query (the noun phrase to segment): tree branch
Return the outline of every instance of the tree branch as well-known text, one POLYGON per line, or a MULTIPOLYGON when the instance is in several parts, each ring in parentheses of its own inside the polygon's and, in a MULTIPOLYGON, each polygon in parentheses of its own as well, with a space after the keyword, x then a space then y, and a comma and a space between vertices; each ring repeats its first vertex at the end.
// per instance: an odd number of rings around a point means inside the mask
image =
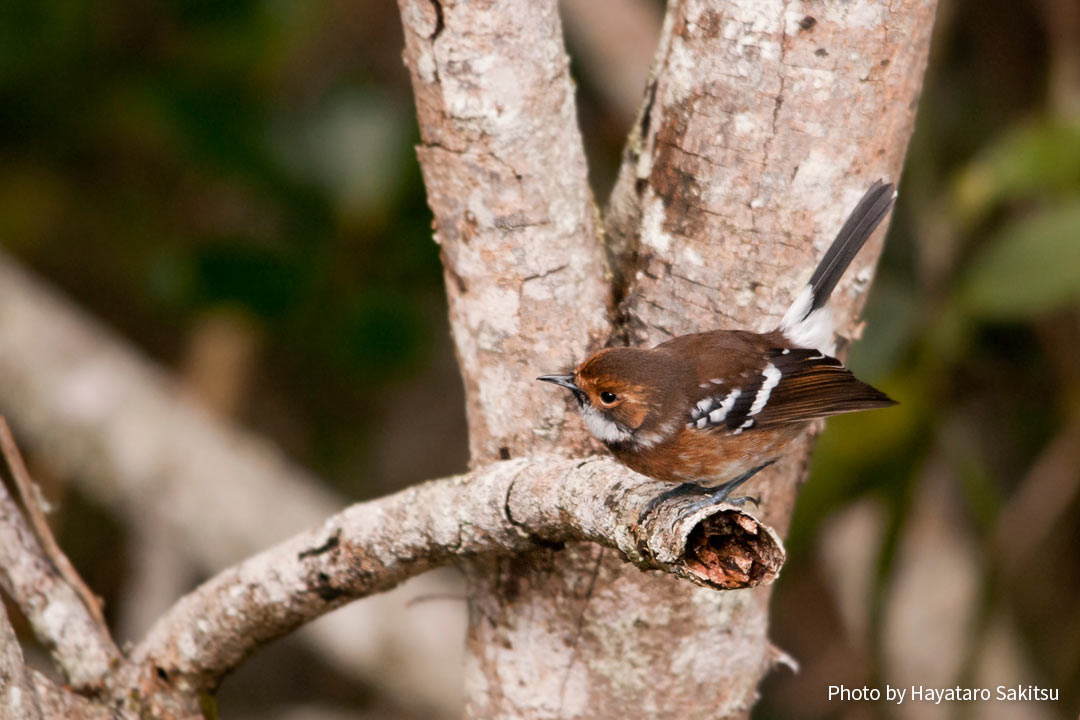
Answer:
POLYGON ((121 714, 100 703, 69 691, 56 685, 41 673, 34 671, 30 671, 32 689, 36 696, 35 700, 44 720, 128 720, 133 716, 121 714))
MULTIPOLYGON (((631 344, 651 345, 681 334, 719 328, 773 330, 856 199, 877 177, 899 178, 924 73, 936 5, 935 0, 910 0, 893 4, 870 0, 821 6, 792 1, 730 0, 671 0, 642 113, 631 137, 605 219, 620 301, 621 327, 631 344)), ((739 614, 728 642, 700 649, 695 661, 703 674, 722 679, 687 703, 676 679, 666 679, 676 690, 650 692, 664 708, 681 707, 680 715, 738 716, 752 704, 759 681, 771 663, 765 652, 769 592, 712 595, 706 602, 683 604, 678 626, 695 628, 713 616, 739 614), (732 655, 760 659, 733 665, 732 655)), ((810 448, 809 437, 754 480, 753 490, 762 497, 762 519, 783 532, 790 520, 799 483, 805 478, 810 448)), ((854 320, 868 290, 884 230, 858 256, 834 293, 832 305, 842 332, 854 339, 854 320)), ((687 589, 669 585, 659 602, 678 607, 687 589)))
POLYGON ((596 457, 584 460, 554 458, 506 461, 468 474, 425 483, 381 499, 352 506, 326 522, 217 575, 177 603, 132 652, 131 670, 121 685, 144 687, 157 676, 175 688, 209 692, 253 650, 345 602, 387 589, 413 575, 456 559, 485 553, 521 551, 570 541, 589 540, 618 550, 625 559, 645 570, 659 569, 711 588, 747 587, 773 581, 785 556, 779 539, 746 511, 723 504, 680 516, 692 499, 684 497, 663 502, 641 519, 645 506, 665 485, 634 474, 609 459, 596 457))
MULTIPOLYGON (((785 556, 778 537, 744 510, 728 505, 691 509, 694 498, 687 496, 651 502, 667 485, 636 475, 604 456, 580 460, 535 457, 493 464, 469 474, 433 481, 372 502, 355 505, 313 529, 225 571, 180 600, 132 651, 121 657, 102 625, 48 560, 6 488, 0 483, 0 580, 26 614, 42 642, 53 648, 59 664, 79 691, 108 699, 118 717, 173 717, 198 713, 203 699, 246 657, 264 644, 353 599, 389 589, 406 578, 457 558, 528 550, 575 541, 593 541, 614 549, 642 570, 662 570, 712 589, 750 587, 774 580, 785 556)), ((0 617, 0 678, 6 678, 2 696, 9 707, 31 702, 35 713, 44 702, 45 716, 98 717, 100 708, 27 673, 6 617, 0 617)), ((0 440, 12 471, 23 472, 14 444, 0 420, 0 440)))
POLYGON ((4 483, 0 482, 0 584, 27 618, 40 642, 51 649, 57 663, 71 684, 77 688, 88 690, 99 688, 102 680, 121 656, 104 625, 98 621, 78 593, 53 564, 41 547, 4 483))
POLYGON ((453 335, 465 382, 472 462, 476 465, 538 451, 566 453, 589 446, 586 433, 566 412, 562 400, 533 378, 569 367, 608 338, 610 301, 596 211, 591 195, 556 1, 514 0, 497 4, 424 0, 399 0, 405 33, 405 58, 412 80, 422 140, 418 154, 442 252, 453 335))
MULTIPOLYGON (((664 35, 636 142, 631 144, 606 217, 611 235, 634 233, 623 245, 630 248, 629 284, 621 313, 634 344, 652 344, 680 334, 721 327, 773 330, 856 199, 878 177, 899 179, 926 63, 936 1, 916 0, 891 4, 865 0, 812 10, 797 2, 683 0, 670 3, 664 35)), ((870 284, 884 232, 858 256, 833 295, 833 307, 848 330, 870 284)))
POLYGON ((0 600, 0 716, 30 720, 41 720, 42 715, 31 680, 17 637, 9 621, 4 604, 0 600))
POLYGON ((0 451, 19 496, 36 539, 40 547, 67 584, 76 592, 105 636, 109 635, 99 600, 86 585, 56 541, 47 521, 38 496, 39 490, 30 477, 6 419, 0 414, 0 451))

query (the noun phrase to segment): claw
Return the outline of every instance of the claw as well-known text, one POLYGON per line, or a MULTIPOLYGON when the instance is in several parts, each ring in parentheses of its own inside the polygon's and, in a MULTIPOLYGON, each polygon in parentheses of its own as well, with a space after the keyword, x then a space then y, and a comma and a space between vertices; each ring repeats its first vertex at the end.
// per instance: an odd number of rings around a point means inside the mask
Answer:
POLYGON ((755 507, 760 507, 760 500, 758 497, 750 496, 740 496, 742 497, 728 498, 722 502, 738 507, 742 507, 748 502, 752 503, 755 507))
POLYGON ((709 489, 692 483, 683 483, 661 493, 648 502, 639 515, 638 523, 642 524, 645 518, 661 503, 669 499, 685 495, 706 493, 711 492, 709 489))

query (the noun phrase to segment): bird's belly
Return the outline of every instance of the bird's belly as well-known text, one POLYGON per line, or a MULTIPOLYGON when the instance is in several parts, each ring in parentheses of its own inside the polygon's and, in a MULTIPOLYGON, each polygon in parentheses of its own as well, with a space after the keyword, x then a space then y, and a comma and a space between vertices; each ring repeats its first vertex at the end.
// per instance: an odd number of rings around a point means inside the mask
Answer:
POLYGON ((805 424, 793 423, 767 428, 760 428, 737 435, 686 428, 666 443, 639 451, 613 449, 617 459, 638 472, 656 479, 671 482, 689 482, 705 486, 719 485, 734 478, 752 468, 777 457, 790 442, 800 434, 805 424))

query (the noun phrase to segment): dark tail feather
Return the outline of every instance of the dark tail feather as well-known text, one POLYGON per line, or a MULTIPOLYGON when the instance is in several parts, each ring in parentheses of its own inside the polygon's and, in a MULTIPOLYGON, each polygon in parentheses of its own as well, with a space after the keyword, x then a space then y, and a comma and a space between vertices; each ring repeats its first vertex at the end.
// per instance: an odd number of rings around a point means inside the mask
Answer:
POLYGON ((892 207, 896 196, 895 185, 878 180, 867 191, 851 213, 816 269, 809 282, 812 295, 812 302, 807 314, 821 307, 826 303, 840 278, 859 251, 892 207))

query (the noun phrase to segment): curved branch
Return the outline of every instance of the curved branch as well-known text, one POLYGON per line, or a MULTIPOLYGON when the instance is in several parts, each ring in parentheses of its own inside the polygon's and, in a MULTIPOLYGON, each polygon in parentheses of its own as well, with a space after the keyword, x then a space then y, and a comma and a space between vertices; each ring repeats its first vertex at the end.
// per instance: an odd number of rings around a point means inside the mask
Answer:
POLYGON ((642 518, 647 505, 666 485, 633 474, 606 457, 585 459, 537 458, 499 462, 468 474, 432 481, 374 501, 354 505, 321 525, 223 572, 178 602, 132 653, 128 676, 119 687, 167 686, 186 691, 211 691, 228 672, 258 647, 351 600, 388 589, 411 576, 463 556, 530 549, 543 545, 588 539, 615 549, 641 569, 658 569, 715 589, 746 587, 773 581, 785 556, 777 534, 743 509, 724 504, 682 515, 692 498, 675 498, 659 503, 642 518))
POLYGON ((29 621, 38 639, 52 651, 57 663, 71 684, 80 689, 95 689, 121 657, 103 624, 99 623, 78 594, 48 558, 4 483, 0 480, 0 585, 12 598, 29 621))
POLYGON ((103 637, 109 637, 106 623, 99 600, 84 582, 58 544, 48 524, 39 498, 37 486, 33 483, 5 418, 0 414, 0 452, 23 507, 25 514, 38 545, 63 579, 78 595, 96 623, 101 629, 103 637))

